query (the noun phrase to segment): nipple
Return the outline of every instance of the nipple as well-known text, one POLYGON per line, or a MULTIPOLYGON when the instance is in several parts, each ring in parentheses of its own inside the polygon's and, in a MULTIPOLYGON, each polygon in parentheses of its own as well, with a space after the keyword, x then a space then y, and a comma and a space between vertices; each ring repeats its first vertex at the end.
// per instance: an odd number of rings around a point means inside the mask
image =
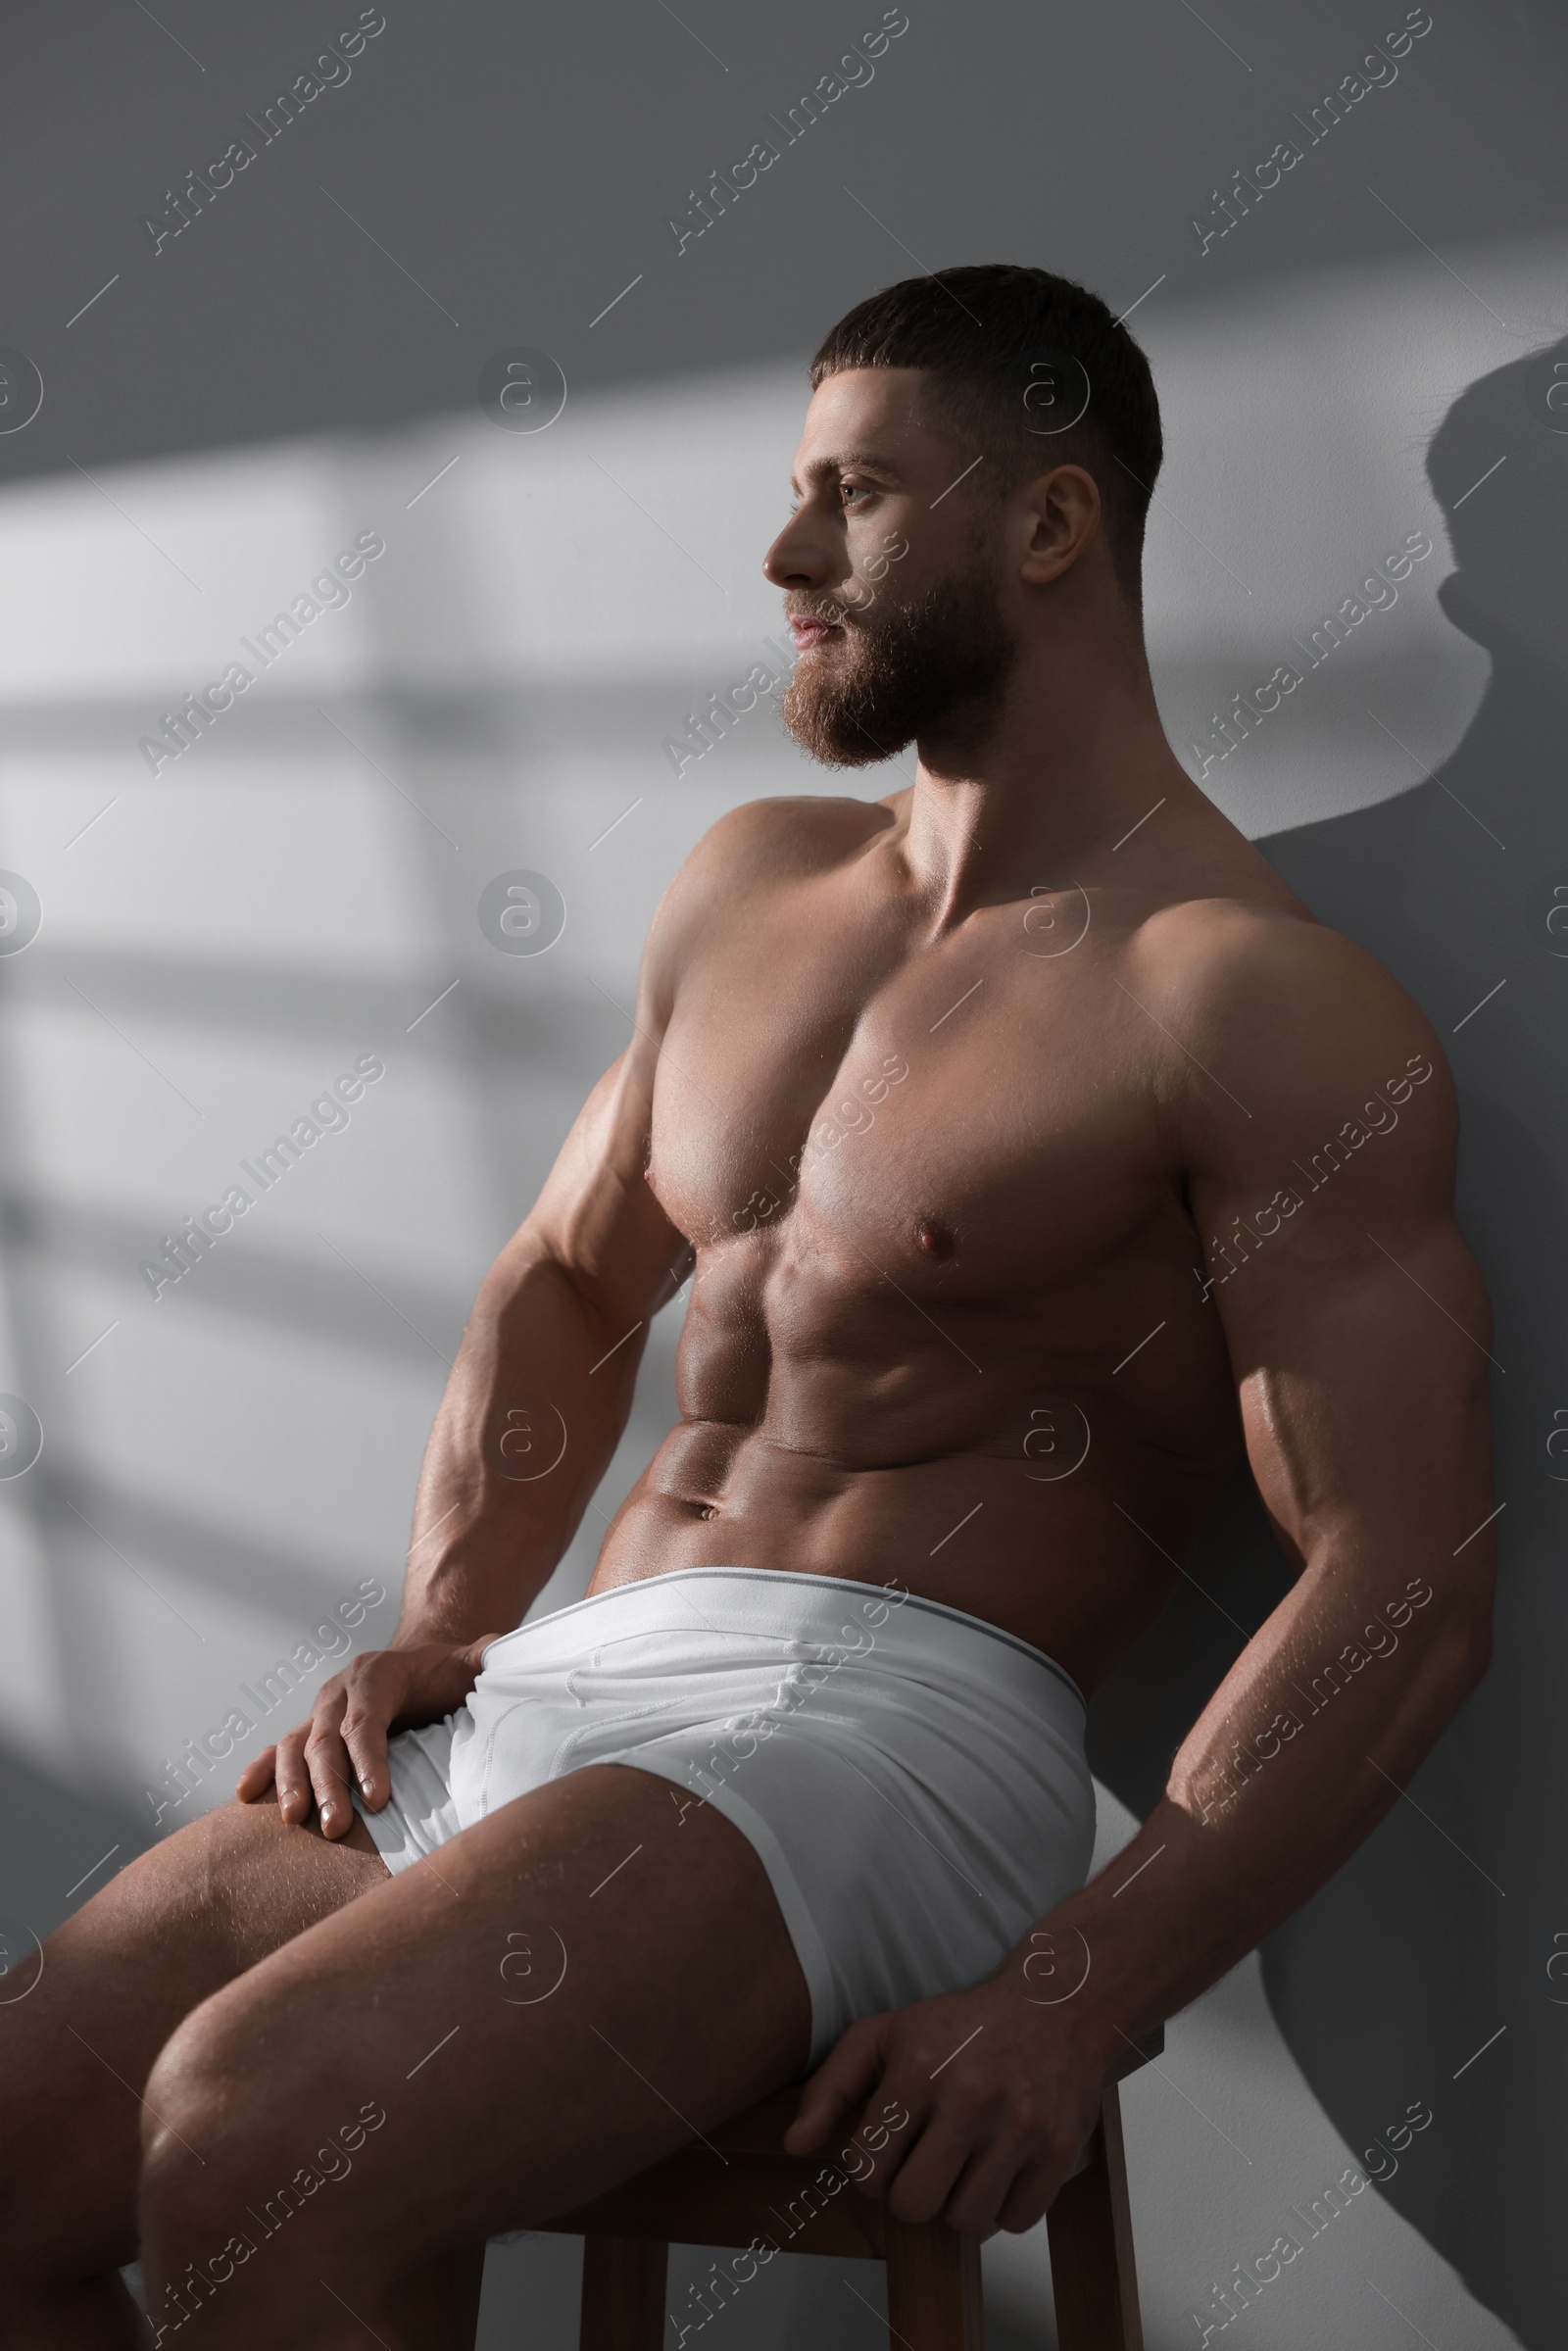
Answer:
POLYGON ((914 1239, 917 1247, 924 1252, 938 1259, 949 1259, 956 1253, 956 1243, 952 1233, 940 1221, 924 1217, 914 1227, 914 1239))

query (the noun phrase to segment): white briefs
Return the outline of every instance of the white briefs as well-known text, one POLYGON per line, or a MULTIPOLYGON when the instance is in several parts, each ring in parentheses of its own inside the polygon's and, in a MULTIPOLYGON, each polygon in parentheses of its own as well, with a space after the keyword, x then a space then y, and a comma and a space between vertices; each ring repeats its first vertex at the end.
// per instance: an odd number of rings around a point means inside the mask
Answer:
POLYGON ((1086 1881, 1095 1834, 1095 1797, 1084 1746, 1085 1703, 1075 1682, 1041 1649, 967 1613, 894 1586, 770 1569, 695 1566, 618 1586, 527 1622, 487 1646, 468 1701, 442 1722, 390 1739, 392 1797, 381 1812, 362 1812, 383 1861, 396 1874, 509 1801, 573 1770, 613 1760, 659 1775, 711 1803, 749 1839, 764 1866, 810 1991, 813 2070, 854 2019, 981 1982, 1047 1912, 1086 1881))

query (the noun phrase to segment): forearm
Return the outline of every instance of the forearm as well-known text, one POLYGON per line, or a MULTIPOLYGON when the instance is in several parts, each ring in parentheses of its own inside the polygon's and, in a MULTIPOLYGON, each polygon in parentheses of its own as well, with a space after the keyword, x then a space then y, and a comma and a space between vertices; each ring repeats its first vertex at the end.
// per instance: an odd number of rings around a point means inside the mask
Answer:
POLYGON ((1035 1992, 1071 1993, 1085 2029, 1110 2054, 1200 1994, 1318 1888, 1371 1832, 1485 1667, 1486 1634, 1470 1592, 1445 1597, 1414 1577, 1430 1597, 1415 1602, 1403 1589, 1390 1613, 1404 1612, 1402 1630, 1367 1625, 1370 1609, 1352 1588, 1327 1607, 1301 1592, 1260 1631, 1215 1694, 1175 1759, 1166 1791, 1137 1836, 1101 1876, 1061 1905, 1008 1957, 1007 1969, 1026 1963, 1035 1992))
POLYGON ((526 1223, 494 1265, 477 1298, 432 1430, 419 1481, 403 1609, 393 1645, 435 1640, 461 1641, 508 1630, 520 1621, 571 1540, 625 1427, 654 1300, 593 1291, 576 1282, 526 1223))

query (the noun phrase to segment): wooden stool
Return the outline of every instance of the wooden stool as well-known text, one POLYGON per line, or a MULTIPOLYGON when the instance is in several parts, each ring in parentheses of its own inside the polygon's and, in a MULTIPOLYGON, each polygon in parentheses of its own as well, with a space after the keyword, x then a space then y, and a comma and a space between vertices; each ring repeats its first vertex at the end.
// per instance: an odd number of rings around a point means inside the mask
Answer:
MULTIPOLYGON (((825 2165, 842 2172, 837 2156, 859 2126, 864 2110, 850 2114, 818 2148, 803 2157, 784 2153, 781 2140, 798 2108, 803 2084, 794 2083, 591 2202, 537 2225, 544 2231, 585 2237, 580 2351, 664 2351, 667 2248, 670 2242, 744 2248, 760 2237, 782 2249, 877 2260, 886 2263, 890 2344, 910 2351, 982 2351, 981 2242, 939 2222, 904 2224, 849 2185, 797 2223, 790 2211, 825 2165)), ((1117 2083, 1161 2051, 1164 2033, 1158 2030, 1130 2047, 1106 2080, 1100 2124, 1047 2215, 1059 2351, 1143 2351, 1117 2083)), ((473 2351, 484 2247, 464 2248, 427 2272, 416 2340, 435 2351, 473 2351)))

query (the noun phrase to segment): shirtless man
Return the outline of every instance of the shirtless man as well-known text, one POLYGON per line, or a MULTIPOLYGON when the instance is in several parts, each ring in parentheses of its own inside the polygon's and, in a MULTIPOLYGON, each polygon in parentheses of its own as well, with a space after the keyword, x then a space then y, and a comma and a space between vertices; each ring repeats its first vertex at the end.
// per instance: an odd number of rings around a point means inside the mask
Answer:
POLYGON ((353 1662, 221 1809, 128 1867, 50 1939, 36 1988, 0 2006, 6 2342, 25 2351, 139 2340, 119 2268, 140 2253, 155 2327, 196 2346, 403 2344, 399 2281, 440 2250, 564 2211, 814 2066, 790 2144, 805 2151, 872 2090, 908 2113, 862 2192, 982 2237, 1036 2225, 1088 2134, 1117 2053, 1215 1982, 1357 1847, 1486 1667, 1491 1577, 1486 1294, 1451 1219, 1455 1103, 1434 1032, 1373 958, 1320 925, 1186 776, 1163 737, 1142 645, 1138 550, 1161 441, 1147 363, 1098 300, 1043 272, 996 267, 908 281, 850 313, 816 359, 790 517, 765 559, 803 647, 783 707, 792 733, 824 761, 856 767, 916 743, 915 781, 882 799, 779 798, 716 822, 668 887, 648 937, 632 1032, 482 1289, 430 1441, 395 1643, 353 1662), (1081 1705, 1156 1618, 1243 1445, 1298 1580, 1212 1694, 1134 1842, 1092 1884, 1081 1705), (649 1322, 694 1270, 674 1428, 615 1517, 584 1601, 518 1629, 583 1515, 624 1427, 649 1322))

